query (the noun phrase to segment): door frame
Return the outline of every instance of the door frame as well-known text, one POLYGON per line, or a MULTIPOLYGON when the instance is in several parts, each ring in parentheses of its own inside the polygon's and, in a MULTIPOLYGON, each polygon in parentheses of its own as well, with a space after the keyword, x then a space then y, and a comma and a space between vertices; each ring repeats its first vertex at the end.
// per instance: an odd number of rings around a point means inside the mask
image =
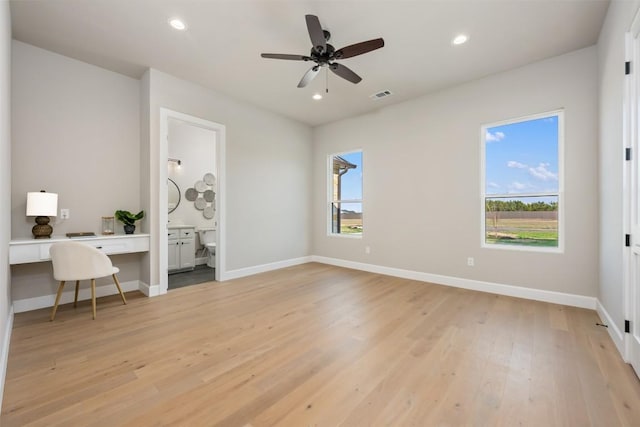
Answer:
POLYGON ((635 371, 640 373, 640 343, 634 342, 636 333, 640 331, 640 288, 640 157, 640 147, 638 113, 638 102, 640 98, 640 50, 640 9, 635 15, 629 31, 625 33, 624 60, 631 63, 631 72, 625 75, 623 93, 623 150, 631 149, 631 154, 629 161, 624 158, 623 175, 623 224, 626 231, 631 237, 630 245, 624 249, 623 263, 624 303, 623 301, 624 318, 632 323, 629 333, 624 332, 624 360, 632 365, 635 371))
POLYGON ((226 147, 225 126, 215 122, 161 107, 160 111, 159 172, 160 183, 159 205, 165 207, 160 209, 157 233, 159 237, 159 259, 160 281, 159 294, 165 294, 168 290, 168 237, 167 233, 168 213, 166 208, 168 202, 166 187, 168 176, 167 166, 168 154, 169 120, 174 119, 191 125, 210 130, 216 133, 216 165, 217 169, 215 207, 217 216, 216 239, 215 281, 225 280, 226 274, 226 178, 225 170, 226 160, 226 147))

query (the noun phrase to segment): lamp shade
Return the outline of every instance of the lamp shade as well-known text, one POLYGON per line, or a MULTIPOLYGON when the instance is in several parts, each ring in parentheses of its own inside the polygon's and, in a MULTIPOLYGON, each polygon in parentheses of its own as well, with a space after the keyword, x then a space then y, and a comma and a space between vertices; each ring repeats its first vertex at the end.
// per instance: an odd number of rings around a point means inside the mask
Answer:
POLYGON ((28 192, 27 195, 26 216, 57 216, 57 210, 58 194, 54 193, 38 192, 28 192))

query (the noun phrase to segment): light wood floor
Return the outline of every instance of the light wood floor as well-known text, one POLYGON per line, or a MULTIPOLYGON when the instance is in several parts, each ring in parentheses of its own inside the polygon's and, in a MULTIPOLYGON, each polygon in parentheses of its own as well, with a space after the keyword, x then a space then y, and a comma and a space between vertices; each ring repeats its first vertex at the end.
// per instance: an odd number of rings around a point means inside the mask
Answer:
POLYGON ((70 305, 60 306, 55 322, 48 322, 49 309, 15 315, 1 421, 2 426, 326 426, 460 426, 464 425, 595 426, 640 426, 640 383, 629 366, 623 363, 594 311, 468 291, 316 264, 308 264, 223 283, 198 285, 172 291, 167 295, 150 299, 129 292, 127 306, 121 305, 118 296, 99 299, 97 320, 92 321, 88 301, 75 309, 70 305))

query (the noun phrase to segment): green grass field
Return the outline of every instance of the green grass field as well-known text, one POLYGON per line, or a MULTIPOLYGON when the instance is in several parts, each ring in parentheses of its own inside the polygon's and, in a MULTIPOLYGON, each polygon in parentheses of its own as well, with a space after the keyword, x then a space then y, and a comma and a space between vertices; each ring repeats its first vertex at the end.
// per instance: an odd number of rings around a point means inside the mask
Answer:
MULTIPOLYGON (((486 223, 486 231, 485 240, 487 244, 493 244, 536 247, 558 247, 558 228, 557 220, 547 219, 499 219, 495 224, 491 218, 487 218, 486 223)), ((362 234, 362 219, 343 219, 341 223, 341 234, 346 234, 355 235, 362 234)))
POLYGON ((342 219, 341 224, 341 234, 362 234, 362 218, 356 219, 342 219))
POLYGON ((491 244, 512 245, 538 247, 558 247, 558 230, 557 220, 533 219, 499 219, 495 225, 491 218, 487 218, 486 223, 486 232, 485 239, 486 243, 491 244))

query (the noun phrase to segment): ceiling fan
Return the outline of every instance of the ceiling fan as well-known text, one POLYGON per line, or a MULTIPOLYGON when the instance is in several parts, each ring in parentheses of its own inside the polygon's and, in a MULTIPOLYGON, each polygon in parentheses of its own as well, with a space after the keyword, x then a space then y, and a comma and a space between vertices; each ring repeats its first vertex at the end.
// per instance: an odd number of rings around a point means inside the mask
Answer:
POLYGON ((307 71, 298 84, 297 88, 303 88, 314 79, 319 72, 321 68, 327 68, 337 75, 355 84, 360 82, 363 79, 346 66, 335 62, 337 60, 346 59, 378 49, 384 46, 384 40, 380 38, 354 44, 336 50, 329 42, 331 36, 330 32, 322 29, 318 17, 314 15, 305 15, 306 23, 309 35, 313 46, 308 57, 304 55, 282 54, 262 53, 261 57, 265 58, 302 61, 312 61, 316 64, 307 71))

